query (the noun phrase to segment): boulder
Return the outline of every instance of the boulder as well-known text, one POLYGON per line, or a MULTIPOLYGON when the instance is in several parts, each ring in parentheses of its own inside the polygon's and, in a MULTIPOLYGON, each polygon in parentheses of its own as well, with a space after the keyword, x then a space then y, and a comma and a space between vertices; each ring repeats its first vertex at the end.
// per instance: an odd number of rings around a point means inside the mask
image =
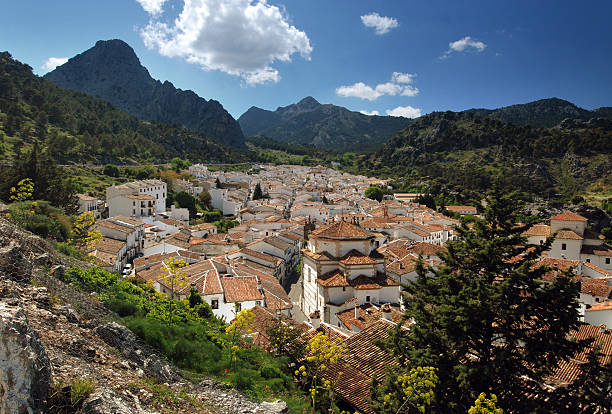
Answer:
POLYGON ((50 381, 50 363, 36 332, 31 328, 24 312, 20 307, 16 307, 0 302, 0 413, 45 413, 45 404, 49 393, 50 381))
POLYGON ((24 257, 21 245, 12 240, 7 246, 0 248, 0 272, 7 276, 8 278, 18 282, 24 282, 28 283, 30 280, 32 272, 32 266, 29 260, 24 257))
POLYGON ((92 392, 84 402, 80 412, 84 414, 106 414, 110 413, 117 414, 130 414, 134 412, 116 393, 113 389, 103 387, 99 387, 92 392))
POLYGON ((139 340, 134 333, 127 328, 115 322, 111 322, 98 326, 95 330, 98 336, 109 345, 117 349, 127 358, 141 368, 148 374, 163 382, 171 382, 181 377, 172 366, 157 355, 147 349, 142 347, 139 340))
POLYGON ((272 402, 264 402, 259 405, 259 408, 263 414, 279 414, 288 412, 288 407, 287 403, 281 400, 277 400, 272 402))

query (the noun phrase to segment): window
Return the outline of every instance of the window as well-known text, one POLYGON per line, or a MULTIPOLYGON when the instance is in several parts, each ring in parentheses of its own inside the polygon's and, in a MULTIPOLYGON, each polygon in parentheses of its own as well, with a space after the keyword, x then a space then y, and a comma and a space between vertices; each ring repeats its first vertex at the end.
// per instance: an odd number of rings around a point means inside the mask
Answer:
POLYGON ((590 263, 590 259, 587 258, 586 261, 588 263, 590 263))
POLYGON ((567 248, 566 243, 562 243, 561 248, 561 250, 566 250, 567 248))
POLYGON ((219 300, 215 299, 211 301, 211 308, 214 309, 218 309, 218 301, 219 300))
POLYGON ((605 260, 605 264, 608 264, 609 266, 610 262, 610 258, 606 258, 605 260))
POLYGON ((260 302, 259 300, 255 302, 256 306, 261 306, 261 300, 260 302))
POLYGON ((343 293, 346 289, 346 287, 343 286, 342 289, 343 293))
POLYGON ((368 302, 370 302, 370 297, 368 294, 366 297, 366 302, 370 303, 368 302))

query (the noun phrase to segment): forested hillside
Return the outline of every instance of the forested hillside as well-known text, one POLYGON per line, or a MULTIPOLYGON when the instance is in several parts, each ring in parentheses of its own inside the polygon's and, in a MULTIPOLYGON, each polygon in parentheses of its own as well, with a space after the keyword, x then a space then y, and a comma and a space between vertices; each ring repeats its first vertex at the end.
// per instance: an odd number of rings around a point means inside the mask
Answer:
POLYGON ((16 60, 7 52, 1 52, 0 57, 0 151, 2 160, 9 161, 25 146, 29 146, 36 140, 41 142, 58 163, 64 164, 89 162, 93 163, 146 161, 151 162, 165 162, 177 156, 195 161, 222 162, 232 161, 238 162, 244 159, 245 153, 229 149, 197 132, 157 123, 141 121, 115 108, 107 102, 80 92, 63 89, 48 81, 33 74, 31 67, 16 60))
POLYGON ((237 120, 247 136, 260 136, 291 144, 311 146, 324 150, 347 151, 365 151, 375 149, 392 137, 395 133, 411 124, 412 120, 407 118, 387 116, 371 116, 349 110, 343 107, 329 104, 321 104, 312 97, 306 97, 296 104, 280 107, 274 111, 268 111, 253 106, 237 120))
POLYGON ((500 176, 509 188, 520 189, 528 193, 549 196, 559 193, 569 196, 597 180, 610 180, 612 169, 612 121, 600 118, 584 122, 580 121, 568 122, 572 128, 532 128, 528 126, 517 126, 494 119, 480 117, 472 113, 437 112, 421 117, 409 127, 399 133, 373 155, 360 157, 355 164, 361 172, 374 171, 387 176, 415 181, 424 177, 428 180, 435 180, 456 189, 484 190, 490 186, 493 179, 500 176))

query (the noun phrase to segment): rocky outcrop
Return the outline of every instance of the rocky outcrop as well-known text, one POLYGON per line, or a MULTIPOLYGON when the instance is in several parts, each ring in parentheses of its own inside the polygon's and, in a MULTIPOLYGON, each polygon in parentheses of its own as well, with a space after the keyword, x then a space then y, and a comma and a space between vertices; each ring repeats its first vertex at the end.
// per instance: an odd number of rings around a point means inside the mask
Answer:
POLYGON ((45 406, 49 391, 50 379, 50 364, 45 351, 36 333, 30 326, 24 310, 17 306, 11 306, 6 303, 0 302, 0 413, 45 413, 45 406))
POLYGON ((11 241, 8 245, 0 248, 0 272, 1 272, 11 279, 18 282, 29 282, 31 277, 32 269, 32 265, 24 256, 20 245, 14 241, 11 241))
POLYGON ((144 345, 140 342, 134 333, 124 326, 115 322, 111 322, 97 327, 96 332, 101 339, 111 346, 119 350, 122 354, 150 376, 154 377, 163 382, 175 381, 179 379, 180 375, 176 369, 171 365, 149 350, 145 349, 144 345))
POLYGON ((242 149, 246 148, 242 131, 238 123, 223 107, 218 101, 203 99, 192 91, 177 89, 169 81, 161 82, 152 78, 146 68, 142 66, 133 49, 126 42, 116 40, 98 41, 94 47, 72 58, 65 64, 48 73, 45 78, 63 88, 81 91, 103 99, 129 114, 148 121, 155 121, 179 126, 199 132, 224 144, 234 148, 242 149))

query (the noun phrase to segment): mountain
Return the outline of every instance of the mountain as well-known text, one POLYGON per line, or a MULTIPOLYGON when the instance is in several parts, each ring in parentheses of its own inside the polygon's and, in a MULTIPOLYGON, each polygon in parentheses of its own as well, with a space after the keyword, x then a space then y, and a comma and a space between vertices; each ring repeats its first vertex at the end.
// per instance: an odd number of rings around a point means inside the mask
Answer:
POLYGON ((196 162, 239 162, 247 155, 226 147, 198 132, 158 123, 142 121, 114 107, 106 101, 81 92, 61 88, 55 84, 33 74, 31 67, 13 59, 9 52, 1 52, 0 57, 0 160, 10 163, 24 146, 31 145, 36 140, 44 145, 55 160, 63 164, 76 163, 130 163, 136 161, 157 163, 167 161, 176 156, 196 162))
POLYGON ((518 125, 526 125, 534 127, 541 127, 548 128, 556 126, 566 119, 571 119, 587 121, 592 118, 599 118, 597 117, 612 119, 612 108, 608 107, 600 108, 593 111, 589 111, 579 107, 572 103, 558 98, 548 98, 524 104, 518 104, 496 109, 471 109, 463 112, 465 112, 518 125))
POLYGON ((354 112, 342 107, 329 104, 321 104, 312 97, 306 97, 296 104, 277 108, 274 112, 255 107, 250 108, 238 120, 246 136, 259 136, 271 138, 278 141, 294 144, 307 145, 313 145, 318 148, 344 151, 372 149, 390 139, 395 133, 411 124, 412 120, 407 118, 386 116, 369 116, 358 112, 354 112))
POLYGON ((245 149, 244 136, 239 125, 220 103, 214 100, 207 101, 189 90, 185 91, 175 88, 169 81, 161 82, 152 78, 146 68, 142 66, 134 51, 126 42, 116 40, 99 41, 90 49, 70 59, 64 64, 44 76, 48 80, 63 88, 81 91, 106 100, 118 108, 140 119, 175 125, 196 131, 234 148, 245 149))
POLYGON ((409 175, 435 180, 459 191, 466 189, 480 191, 490 188, 493 176, 500 175, 508 189, 520 189, 525 192, 543 195, 560 193, 570 197, 590 184, 600 179, 612 182, 612 120, 599 118, 588 121, 572 120, 572 127, 534 128, 524 125, 520 126, 478 115, 473 111, 455 112, 447 111, 428 114, 417 119, 407 128, 401 131, 376 152, 370 155, 362 156, 358 163, 359 171, 378 171, 383 175, 404 179, 409 175))

